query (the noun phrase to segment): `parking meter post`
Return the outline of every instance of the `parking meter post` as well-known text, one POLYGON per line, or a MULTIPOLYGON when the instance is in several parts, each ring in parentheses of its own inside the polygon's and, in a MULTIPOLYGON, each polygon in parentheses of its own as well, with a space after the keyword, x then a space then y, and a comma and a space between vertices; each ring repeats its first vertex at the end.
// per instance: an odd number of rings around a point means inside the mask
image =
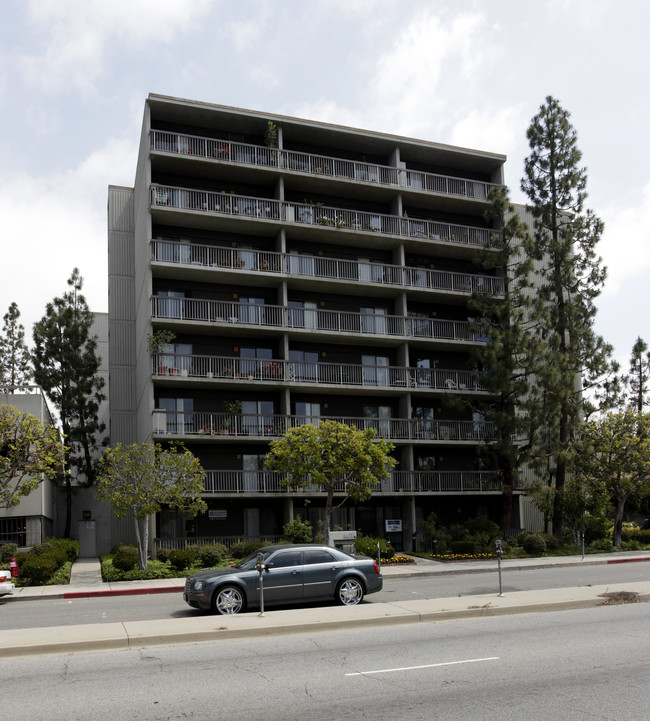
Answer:
POLYGON ((378 540, 377 547, 377 560, 378 566, 381 572, 381 554, 380 543, 378 540))
POLYGON ((582 559, 584 562, 585 556, 585 534, 583 530, 582 535, 582 559))
POLYGON ((263 577, 263 573, 265 569, 264 559, 263 554, 259 553, 257 557, 256 567, 259 573, 260 595, 260 611, 259 616, 265 616, 264 607, 264 600, 263 577))
POLYGON ((496 551, 498 562, 499 589, 499 597, 503 596, 502 585, 501 560, 502 552, 503 554, 502 541, 497 539, 495 542, 496 547, 496 551))

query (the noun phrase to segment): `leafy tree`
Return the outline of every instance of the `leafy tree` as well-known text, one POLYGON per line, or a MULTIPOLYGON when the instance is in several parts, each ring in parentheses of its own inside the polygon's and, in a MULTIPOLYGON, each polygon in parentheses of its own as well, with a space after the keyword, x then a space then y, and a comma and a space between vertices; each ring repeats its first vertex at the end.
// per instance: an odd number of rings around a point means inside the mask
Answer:
POLYGON ((529 126, 527 134, 531 152, 525 162, 525 173, 521 186, 529 199, 534 221, 532 256, 536 262, 536 292, 531 313, 532 327, 543 344, 544 354, 539 360, 534 384, 537 407, 545 420, 538 430, 536 461, 538 471, 545 474, 547 486, 555 488, 553 496, 553 531, 561 536, 563 522, 562 495, 577 432, 589 408, 584 391, 598 386, 612 369, 609 359, 611 348, 594 332, 595 300, 602 288, 606 273, 595 250, 603 229, 603 223, 589 210, 585 210, 587 170, 580 167, 581 153, 577 146, 577 135, 569 120, 569 114, 553 97, 548 97, 529 126))
POLYGON ((650 414, 639 414, 632 408, 616 413, 609 413, 600 419, 591 421, 585 424, 582 433, 583 450, 574 456, 572 468, 578 482, 584 483, 589 491, 594 495, 605 493, 615 502, 616 506, 613 541, 617 548, 621 548, 622 522, 626 502, 633 497, 638 498, 650 493, 650 414))
POLYGON ((19 322, 20 312, 16 303, 12 301, 7 312, 3 317, 4 324, 0 340, 0 387, 6 388, 9 393, 26 389, 32 378, 31 360, 29 351, 25 343, 25 336, 24 327, 19 322))
POLYGON ((27 413, 23 413, 13 406, 3 404, 0 408, 0 507, 7 509, 19 504, 20 500, 37 488, 44 478, 53 478, 62 462, 62 447, 55 428, 51 426, 44 427, 35 417, 27 413))
POLYGON ((106 450, 99 460, 97 499, 112 506, 117 517, 123 519, 133 514, 139 557, 139 567, 145 570, 147 566, 148 528, 148 517, 166 507, 182 509, 192 517, 208 508, 200 496, 204 489, 205 473, 198 459, 181 445, 173 444, 163 449, 159 444, 143 443, 122 447, 120 443, 106 450))
POLYGON ((93 453, 98 446, 98 435, 104 431, 104 425, 98 419, 99 404, 104 398, 102 391, 104 381, 97 373, 101 364, 97 352, 96 337, 90 335, 94 317, 81 293, 83 281, 76 267, 67 283, 71 290, 47 304, 45 316, 33 326, 34 347, 33 356, 35 381, 48 395, 56 407, 60 417, 68 461, 64 469, 64 479, 66 490, 66 519, 64 535, 69 538, 71 523, 72 493, 71 467, 75 469, 78 477, 84 475, 88 484, 93 483, 95 476, 95 464, 93 453))
POLYGON ((371 496, 373 486, 389 476, 389 471, 397 462, 388 455, 394 446, 382 440, 375 440, 375 429, 362 430, 334 421, 322 421, 317 425, 309 424, 289 429, 283 438, 271 442, 265 465, 269 469, 287 476, 282 482, 285 487, 302 487, 314 485, 322 488, 326 493, 325 520, 324 528, 325 542, 328 545, 332 511, 341 506, 349 497, 358 502, 366 500, 371 496), (345 495, 340 503, 334 506, 334 495, 335 491, 344 491, 345 495))

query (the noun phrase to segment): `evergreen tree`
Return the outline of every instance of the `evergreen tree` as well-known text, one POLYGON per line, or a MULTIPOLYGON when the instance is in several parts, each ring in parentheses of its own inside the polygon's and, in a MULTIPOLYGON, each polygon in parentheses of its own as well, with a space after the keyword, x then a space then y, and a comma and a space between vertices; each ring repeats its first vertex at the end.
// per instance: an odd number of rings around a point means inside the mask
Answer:
POLYGON ((650 381, 650 352, 648 352, 648 346, 642 338, 638 337, 633 347, 630 359, 630 367, 629 374, 626 378, 626 385, 629 392, 627 398, 629 405, 636 409, 637 413, 642 413, 644 409, 650 402, 648 395, 650 391, 649 385, 650 381))
POLYGON ((4 324, 0 338, 0 386, 10 393, 27 389, 32 378, 32 371, 30 354, 25 342, 25 334, 24 327, 19 322, 20 312, 16 303, 12 301, 7 312, 3 317, 4 324))
POLYGON ((530 331, 528 316, 531 302, 530 277, 532 262, 528 255, 531 242, 527 227, 509 202, 506 188, 492 191, 492 205, 485 218, 500 230, 493 232, 490 246, 478 260, 485 271, 495 270, 504 277, 503 293, 474 292, 470 298, 468 307, 481 321, 488 340, 472 354, 471 362, 474 368, 475 382, 490 394, 487 400, 475 395, 469 402, 473 410, 494 426, 495 433, 479 451, 485 455, 491 456, 489 464, 497 467, 503 475, 504 495, 502 526, 510 528, 513 491, 520 466, 527 456, 535 432, 530 422, 534 417, 526 406, 539 342, 530 331))
POLYGON ((535 384, 538 409, 545 419, 538 435, 536 465, 544 473, 547 486, 554 487, 553 512, 553 530, 558 536, 562 531, 562 494, 576 433, 589 408, 583 391, 597 387, 612 369, 609 359, 611 348, 594 332, 595 302, 605 280, 606 272, 595 250, 603 229, 603 222, 584 206, 586 195, 586 170, 580 166, 581 153, 577 146, 577 135, 569 120, 569 114, 553 97, 548 97, 529 126, 527 134, 531 152, 525 162, 525 173, 521 186, 529 199, 534 221, 532 256, 536 262, 536 290, 532 312, 534 332, 544 344, 544 355, 538 364, 535 384))
POLYGON ((76 267, 69 280, 70 291, 48 303, 44 317, 34 325, 33 333, 34 345, 34 378, 51 399, 58 411, 67 450, 64 477, 66 492, 66 521, 64 535, 69 538, 71 523, 72 491, 71 470, 75 469, 77 478, 84 476, 88 484, 92 483, 95 476, 95 464, 92 453, 98 446, 97 436, 105 429, 98 419, 99 404, 103 399, 102 389, 105 382, 97 375, 100 363, 97 353, 96 338, 89 335, 94 318, 82 293, 83 281, 76 267))

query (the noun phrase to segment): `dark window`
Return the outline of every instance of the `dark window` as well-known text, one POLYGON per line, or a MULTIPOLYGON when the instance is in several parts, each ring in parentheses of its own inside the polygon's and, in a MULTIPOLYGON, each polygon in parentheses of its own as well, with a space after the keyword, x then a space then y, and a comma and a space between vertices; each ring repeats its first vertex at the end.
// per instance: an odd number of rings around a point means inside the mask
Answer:
POLYGON ((304 551, 304 565, 310 564, 327 563, 335 561, 332 555, 327 550, 321 549, 312 549, 304 551))
POLYGON ((270 561, 270 565, 275 568, 295 566, 300 565, 300 551, 286 551, 276 554, 270 561))

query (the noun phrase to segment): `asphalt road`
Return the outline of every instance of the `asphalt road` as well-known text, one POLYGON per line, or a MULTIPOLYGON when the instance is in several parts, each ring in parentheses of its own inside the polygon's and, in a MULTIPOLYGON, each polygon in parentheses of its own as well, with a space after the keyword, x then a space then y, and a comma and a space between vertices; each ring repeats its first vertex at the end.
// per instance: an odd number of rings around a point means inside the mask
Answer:
POLYGON ((58 721, 124 719, 143 721, 190 719, 197 721, 291 721, 304 718, 313 721, 393 721, 398 718, 413 721, 461 720, 466 721, 584 721, 598 719, 633 721, 647 717, 647 691, 650 672, 650 604, 629 605, 401 626, 328 632, 310 632, 199 644, 123 651, 0 660, 0 676, 5 679, 1 717, 17 721, 58 721))
MULTIPOLYGON (((64 600, 40 600, 3 603, 0 597, 0 629, 49 627, 49 626, 190 617, 198 613, 184 603, 180 593, 64 600)), ((650 561, 617 565, 592 565, 504 571, 501 576, 504 594, 517 591, 580 586, 646 580, 650 579, 650 561)), ((369 603, 483 594, 498 593, 498 573, 490 572, 398 578, 385 578, 383 592, 368 596, 365 602, 369 603)))

